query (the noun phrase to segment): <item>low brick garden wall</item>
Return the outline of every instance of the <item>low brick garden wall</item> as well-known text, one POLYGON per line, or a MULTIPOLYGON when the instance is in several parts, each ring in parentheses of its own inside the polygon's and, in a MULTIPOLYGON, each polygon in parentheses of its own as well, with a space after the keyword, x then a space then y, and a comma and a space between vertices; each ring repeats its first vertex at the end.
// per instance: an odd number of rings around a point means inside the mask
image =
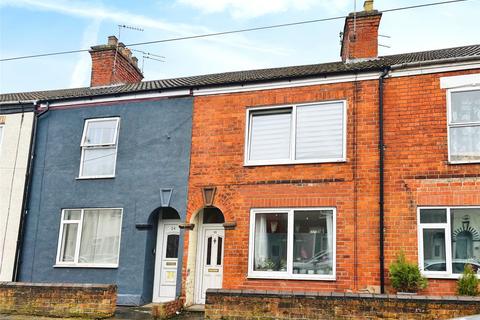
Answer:
POLYGON ((294 292, 261 291, 251 290, 233 290, 217 289, 207 291, 207 297, 205 309, 205 319, 212 319, 344 319, 448 319, 467 315, 480 314, 480 298, 468 297, 440 297, 413 295, 384 295, 340 293, 294 292))
POLYGON ((166 319, 174 315, 183 308, 183 300, 179 299, 177 299, 172 301, 163 303, 157 303, 153 304, 152 309, 152 317, 155 319, 166 319))
POLYGON ((41 316, 62 317, 105 318, 113 316, 115 312, 117 292, 117 287, 113 285, 64 284, 30 283, 7 282, 2 282, 0 285, 0 314, 12 314, 41 316))

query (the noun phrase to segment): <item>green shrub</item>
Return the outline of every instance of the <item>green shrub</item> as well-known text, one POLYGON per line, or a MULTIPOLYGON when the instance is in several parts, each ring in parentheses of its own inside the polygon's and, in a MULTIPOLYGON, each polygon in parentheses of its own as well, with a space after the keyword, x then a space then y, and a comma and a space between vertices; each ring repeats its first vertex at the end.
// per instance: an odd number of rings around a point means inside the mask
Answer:
POLYGON ((480 279, 477 278, 476 274, 473 269, 472 265, 468 264, 465 264, 464 271, 461 277, 457 283, 457 292, 459 295, 472 296, 477 296, 479 293, 478 287, 480 283, 480 279))
POLYGON ((397 256, 396 260, 389 266, 390 278, 393 287, 399 292, 416 292, 427 287, 427 279, 421 275, 420 271, 417 264, 411 263, 406 261, 405 253, 402 250, 397 256))

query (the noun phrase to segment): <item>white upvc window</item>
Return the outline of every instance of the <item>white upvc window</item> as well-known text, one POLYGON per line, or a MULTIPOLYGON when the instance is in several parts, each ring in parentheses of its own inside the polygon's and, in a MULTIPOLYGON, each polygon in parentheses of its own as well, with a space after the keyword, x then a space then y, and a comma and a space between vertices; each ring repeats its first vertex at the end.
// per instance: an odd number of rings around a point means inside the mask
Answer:
POLYGON ((273 208, 271 209, 252 209, 250 216, 250 227, 248 273, 248 278, 290 279, 313 280, 336 280, 336 208, 273 208))
POLYGON ((117 155, 118 137, 120 119, 119 117, 108 118, 90 119, 85 120, 84 130, 81 142, 81 161, 80 165, 79 178, 109 178, 115 176, 116 159, 117 155))
POLYGON ((112 268, 118 267, 118 262, 120 247, 121 230, 123 209, 97 208, 93 209, 66 209, 62 210, 61 222, 59 236, 56 263, 56 267, 79 267, 112 268))
POLYGON ((346 101, 330 101, 269 107, 253 108, 247 109, 247 126, 245 142, 245 165, 265 165, 307 163, 338 162, 346 161, 346 101))
POLYGON ((448 139, 449 163, 471 163, 480 162, 480 86, 474 86, 472 87, 466 87, 449 89, 447 92, 448 126, 448 139))
POLYGON ((475 271, 480 275, 480 207, 423 207, 418 209, 418 239, 419 265, 422 273, 429 277, 436 278, 458 278, 463 271, 466 264, 471 264, 475 271))

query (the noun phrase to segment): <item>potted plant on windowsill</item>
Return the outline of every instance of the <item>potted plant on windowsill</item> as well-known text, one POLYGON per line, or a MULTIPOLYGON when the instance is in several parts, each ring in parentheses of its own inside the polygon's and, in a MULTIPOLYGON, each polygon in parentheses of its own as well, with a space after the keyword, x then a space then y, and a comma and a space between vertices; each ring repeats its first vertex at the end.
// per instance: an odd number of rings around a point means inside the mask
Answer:
POLYGON ((421 273, 419 268, 417 264, 413 263, 407 261, 405 255, 402 250, 397 256, 395 261, 389 266, 390 278, 393 288, 397 290, 397 294, 416 294, 418 291, 426 288, 428 284, 427 280, 421 273))
POLYGON ((274 261, 268 258, 265 259, 264 258, 260 264, 259 269, 259 270, 266 271, 272 271, 275 269, 276 265, 274 261))

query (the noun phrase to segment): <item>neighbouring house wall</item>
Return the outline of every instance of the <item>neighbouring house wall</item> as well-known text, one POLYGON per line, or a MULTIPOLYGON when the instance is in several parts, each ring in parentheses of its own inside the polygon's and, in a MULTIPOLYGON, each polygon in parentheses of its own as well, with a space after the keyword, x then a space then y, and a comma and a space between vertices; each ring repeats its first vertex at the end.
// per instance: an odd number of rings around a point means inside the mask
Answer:
POLYGON ((3 136, 0 141, 0 281, 12 281, 14 270, 19 228, 22 212, 22 208, 26 174, 28 162, 34 114, 32 111, 25 113, 17 113, 0 115, 0 126, 3 126, 3 136))
MULTIPOLYGON (((204 204, 201 188, 207 186, 217 186, 214 205, 221 209, 227 221, 236 221, 236 229, 225 231, 225 239, 223 289, 249 289, 278 290, 285 289, 305 291, 336 291, 343 292, 347 290, 378 289, 379 284, 378 215, 378 80, 366 81, 228 94, 195 98, 192 137, 192 144, 187 221, 191 222, 197 212, 204 204), (283 207, 337 207, 336 252, 336 281, 322 281, 255 279, 247 279, 248 264, 250 208, 279 208, 283 207), (347 100, 347 161, 338 163, 253 166, 244 166, 246 115, 248 107, 283 105, 291 103, 320 102, 331 100, 347 100)), ((193 282, 195 262, 186 260, 195 256, 189 255, 188 238, 195 234, 195 230, 186 233, 184 255, 184 292, 187 304, 192 303, 193 282)))
POLYGON ((0 314, 13 314, 31 316, 71 317, 92 318, 107 318, 113 316, 115 312, 117 295, 117 289, 115 285, 94 285, 72 284, 60 284, 8 283, 0 283, 0 314))
MULTIPOLYGON (((386 268, 394 260, 397 253, 403 249, 407 255, 408 259, 414 262, 418 262, 417 208, 423 206, 480 206, 480 164, 448 164, 447 111, 446 90, 440 88, 440 77, 479 73, 480 70, 468 71, 443 73, 387 79, 385 86, 385 194, 386 268)), ((430 278, 429 286, 423 293, 434 295, 450 295, 456 293, 456 280, 443 280, 430 278)))
POLYGON ((446 297, 435 299, 431 297, 421 296, 390 295, 318 293, 242 290, 212 290, 207 293, 207 301, 205 309, 205 314, 208 319, 324 319, 418 319, 426 320, 449 319, 456 317, 478 314, 480 310, 480 297, 446 297))
MULTIPOLYGON (((149 224, 152 211, 161 206, 160 188, 174 188, 170 205, 179 212, 181 219, 185 218, 188 174, 190 154, 192 98, 176 98, 126 102, 60 109, 52 109, 40 118, 38 125, 36 156, 34 161, 32 187, 20 268, 20 281, 35 282, 111 283, 118 285, 119 304, 141 304, 151 301, 153 285, 153 272, 156 225, 148 229, 137 229, 136 224, 149 224), (62 208, 103 208, 123 208, 119 262, 118 268, 55 267, 62 208), (120 116, 120 124, 115 178, 78 180, 81 151, 80 146, 85 119, 120 116)), ((179 284, 181 271, 177 273, 179 284)))

